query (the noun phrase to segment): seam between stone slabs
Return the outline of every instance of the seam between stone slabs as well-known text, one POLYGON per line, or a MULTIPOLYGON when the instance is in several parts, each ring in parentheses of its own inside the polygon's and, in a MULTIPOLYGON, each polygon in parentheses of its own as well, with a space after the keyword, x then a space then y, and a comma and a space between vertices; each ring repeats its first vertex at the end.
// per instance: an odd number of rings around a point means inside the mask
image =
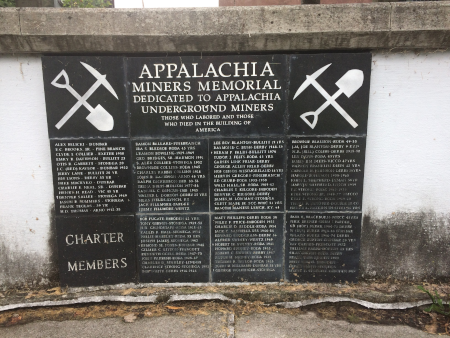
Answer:
POLYGON ((235 317, 234 313, 230 313, 227 317, 227 338, 235 338, 235 317))
MULTIPOLYGON (((157 296, 97 296, 95 297, 82 297, 69 300, 36 302, 32 303, 25 303, 11 304, 0 307, 0 312, 22 308, 60 306, 85 303, 99 303, 104 301, 134 303, 157 303, 157 296)), ((290 309, 311 305, 323 303, 327 303, 350 302, 358 304, 370 309, 378 309, 389 310, 406 309, 431 304, 431 301, 402 302, 396 303, 376 303, 345 297, 326 297, 324 298, 307 300, 303 301, 288 302, 284 302, 272 304, 266 304, 267 306, 274 305, 290 309)), ((195 294, 191 295, 172 295, 167 303, 178 301, 188 301, 217 300, 228 301, 234 304, 240 301, 228 298, 222 294, 195 294)))
POLYGON ((18 13, 18 20, 19 32, 19 36, 23 36, 22 31, 21 13, 21 7, 19 7, 17 11, 18 13))
POLYGON ((391 2, 389 2, 390 9, 389 14, 389 20, 388 29, 389 35, 392 31, 392 20, 393 10, 393 6, 391 2))

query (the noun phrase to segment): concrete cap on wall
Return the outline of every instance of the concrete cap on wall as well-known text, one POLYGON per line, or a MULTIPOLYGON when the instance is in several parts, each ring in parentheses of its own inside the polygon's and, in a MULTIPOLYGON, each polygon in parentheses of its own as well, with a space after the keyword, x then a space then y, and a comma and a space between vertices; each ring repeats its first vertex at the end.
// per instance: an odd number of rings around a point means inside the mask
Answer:
POLYGON ((446 48, 450 46, 450 2, 416 2, 412 3, 384 3, 362 4, 238 7, 163 9, 124 9, 10 8, 0 9, 0 53, 102 53, 215 52, 239 52, 317 50, 379 49, 394 48, 446 48))

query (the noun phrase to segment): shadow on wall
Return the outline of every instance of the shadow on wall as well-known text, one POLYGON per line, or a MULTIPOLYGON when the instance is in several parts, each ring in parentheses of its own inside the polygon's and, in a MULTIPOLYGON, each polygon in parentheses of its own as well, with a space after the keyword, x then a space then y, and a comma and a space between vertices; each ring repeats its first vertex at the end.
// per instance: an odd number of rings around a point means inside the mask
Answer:
POLYGON ((56 236, 54 220, 54 205, 50 205, 50 220, 48 240, 48 251, 43 253, 35 252, 27 252, 22 249, 17 248, 14 244, 5 242, 4 239, 0 239, 0 288, 6 289, 11 288, 35 288, 41 286, 55 286, 59 285, 59 277, 57 267, 57 261, 56 236))
POLYGON ((450 214, 438 214, 432 211, 414 213, 398 212, 380 219, 375 217, 371 213, 364 215, 361 239, 361 251, 360 274, 362 279, 385 279, 392 278, 400 280, 410 280, 415 281, 429 279, 450 279, 450 214))

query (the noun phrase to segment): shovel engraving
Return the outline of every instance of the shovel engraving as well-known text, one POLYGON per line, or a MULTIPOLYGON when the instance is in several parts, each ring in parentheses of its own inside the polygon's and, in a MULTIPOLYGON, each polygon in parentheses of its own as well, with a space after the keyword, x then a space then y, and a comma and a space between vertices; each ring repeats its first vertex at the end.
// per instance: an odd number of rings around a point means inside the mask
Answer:
POLYGON ((307 125, 314 129, 317 124, 319 114, 331 104, 347 121, 355 129, 358 125, 352 118, 335 100, 343 93, 349 98, 351 96, 361 87, 364 81, 364 75, 361 70, 355 69, 350 70, 339 79, 336 84, 339 89, 333 96, 330 96, 320 84, 315 80, 332 64, 328 64, 311 75, 307 75, 306 79, 296 92, 293 99, 294 99, 304 91, 309 85, 313 85, 316 89, 326 100, 326 102, 314 112, 308 112, 304 113, 300 116, 307 125), (306 118, 310 116, 314 117, 312 123, 306 118))
POLYGON ((90 113, 86 118, 94 127, 101 131, 109 131, 113 129, 114 125, 114 120, 110 113, 105 110, 100 104, 93 108, 86 100, 102 85, 111 92, 114 97, 118 99, 117 95, 112 87, 106 79, 106 75, 102 75, 95 69, 86 63, 80 62, 97 80, 82 97, 70 86, 68 75, 65 70, 62 70, 51 83, 55 87, 68 90, 78 101, 63 117, 55 126, 59 130, 82 105, 88 109, 90 113), (65 84, 58 83, 58 82, 62 76, 64 78, 65 84))

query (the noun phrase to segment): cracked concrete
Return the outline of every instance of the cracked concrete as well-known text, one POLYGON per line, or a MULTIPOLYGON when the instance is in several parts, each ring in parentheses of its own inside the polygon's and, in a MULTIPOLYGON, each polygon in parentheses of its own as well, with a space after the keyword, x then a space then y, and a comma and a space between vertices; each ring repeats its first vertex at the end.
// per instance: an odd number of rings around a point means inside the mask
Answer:
POLYGON ((343 321, 335 321, 319 318, 316 314, 309 312, 301 315, 277 314, 252 314, 248 316, 241 316, 235 319, 234 314, 218 313, 205 315, 187 316, 165 316, 139 319, 132 323, 125 323, 119 318, 109 318, 79 321, 50 321, 36 322, 24 325, 0 328, 0 334, 5 338, 10 338, 30 336, 38 338, 44 338, 61 337, 62 333, 66 338, 92 337, 197 337, 232 338, 236 337, 247 338, 281 337, 310 338, 346 337, 350 338, 365 337, 383 338, 388 337, 408 338, 413 337, 428 337, 432 335, 407 326, 397 326, 358 324, 354 324, 343 321))
POLYGON ((284 337, 309 338, 345 337, 350 338, 369 337, 374 338, 395 337, 399 338, 420 337, 428 337, 432 335, 409 327, 399 326, 377 326, 365 324, 359 324, 357 325, 341 321, 319 320, 315 314, 309 312, 303 316, 294 317, 286 315, 276 314, 268 315, 255 314, 244 318, 240 318, 236 324, 236 330, 240 338, 284 337))
POLYGON ((84 321, 81 323, 77 321, 54 322, 50 321, 46 322, 38 322, 25 325, 0 329, 0 334, 3 338, 16 337, 23 337, 27 336, 39 338, 61 337, 63 332, 63 336, 67 338, 92 337, 125 337, 129 338, 134 337, 198 337, 227 338, 226 315, 220 313, 216 313, 206 316, 175 317, 165 316, 154 318, 147 318, 128 324, 119 319, 103 319, 84 321))

